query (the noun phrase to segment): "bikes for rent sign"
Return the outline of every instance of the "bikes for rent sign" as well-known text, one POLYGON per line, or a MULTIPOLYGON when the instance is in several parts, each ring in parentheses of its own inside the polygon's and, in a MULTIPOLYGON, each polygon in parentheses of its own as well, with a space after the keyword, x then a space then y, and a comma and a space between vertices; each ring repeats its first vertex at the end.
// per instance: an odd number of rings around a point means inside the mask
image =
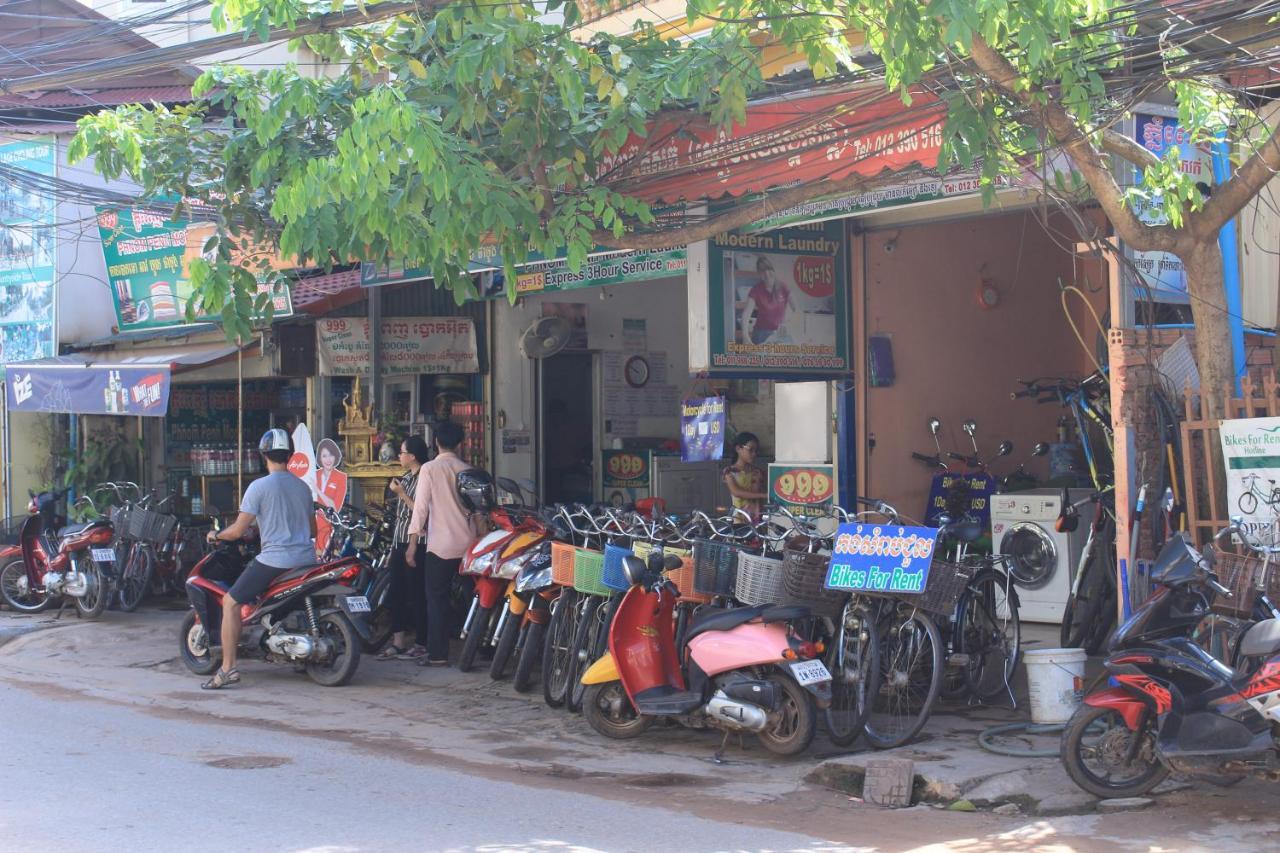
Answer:
POLYGON ((1273 522, 1280 514, 1280 418, 1225 419, 1221 424, 1220 437, 1226 471, 1228 513, 1231 517, 1244 516, 1244 531, 1251 541, 1260 544, 1273 544, 1273 522))
MULTIPOLYGON (((467 317, 437 317, 433 318, 387 318, 381 322, 381 357, 384 374, 459 374, 480 372, 474 322, 467 317)), ((368 320, 337 318, 317 322, 317 347, 320 371, 324 375, 345 376, 369 373, 371 366, 368 320)))
POLYGON ((931 562, 936 548, 939 529, 867 523, 847 523, 840 526, 834 544, 826 582, 827 589, 857 592, 872 592, 902 594, 916 594, 925 592, 931 562))

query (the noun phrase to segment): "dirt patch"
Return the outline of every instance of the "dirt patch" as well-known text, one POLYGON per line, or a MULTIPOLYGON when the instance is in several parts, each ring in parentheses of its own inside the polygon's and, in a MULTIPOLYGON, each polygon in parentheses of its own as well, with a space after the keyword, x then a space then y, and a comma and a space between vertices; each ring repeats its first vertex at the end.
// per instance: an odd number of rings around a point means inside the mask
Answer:
POLYGON ((662 788, 688 786, 704 786, 720 784, 721 780, 710 777, 706 777, 675 773, 654 773, 650 774, 621 775, 616 778, 625 785, 652 788, 662 788))
POLYGON ((245 756, 230 756, 204 761, 207 766, 223 769, 243 770, 268 769, 279 767, 293 762, 291 758, 279 756, 251 755, 245 756))
POLYGON ((498 757, 531 760, 544 760, 549 761, 562 760, 570 755, 569 751, 550 747, 532 746, 522 746, 518 745, 489 750, 489 754, 498 757))

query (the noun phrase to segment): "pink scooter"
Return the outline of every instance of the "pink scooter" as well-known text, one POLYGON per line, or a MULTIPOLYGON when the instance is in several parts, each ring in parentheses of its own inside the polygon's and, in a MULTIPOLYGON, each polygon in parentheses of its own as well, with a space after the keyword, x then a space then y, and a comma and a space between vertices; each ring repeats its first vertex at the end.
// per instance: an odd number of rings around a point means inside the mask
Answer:
POLYGON ((713 611, 693 622, 682 650, 676 647, 673 614, 679 592, 662 571, 680 567, 680 559, 654 554, 647 565, 637 557, 625 557, 624 570, 632 586, 621 601, 608 633, 608 653, 584 672, 583 712, 592 728, 607 737, 623 739, 640 735, 659 717, 671 717, 690 727, 714 727, 726 732, 753 732, 767 750, 780 755, 796 755, 808 747, 815 733, 815 709, 830 705, 832 677, 820 659, 823 644, 801 641, 788 623, 809 617, 808 607, 765 606, 713 611))

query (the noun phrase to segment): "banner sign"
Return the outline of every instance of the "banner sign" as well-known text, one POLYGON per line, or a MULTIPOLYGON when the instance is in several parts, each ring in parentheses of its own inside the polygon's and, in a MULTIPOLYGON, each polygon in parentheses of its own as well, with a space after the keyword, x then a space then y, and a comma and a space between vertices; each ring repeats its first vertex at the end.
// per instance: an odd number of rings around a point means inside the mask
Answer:
POLYGON ((1280 515, 1280 435, 1280 418, 1225 419, 1220 425, 1220 437, 1226 470, 1228 516, 1244 516, 1243 528, 1250 542, 1268 545, 1277 544, 1272 522, 1280 515))
POLYGON ((724 455, 724 437, 726 418, 725 397, 709 397, 683 401, 681 408, 681 440, 682 462, 719 461, 724 455))
MULTIPOLYGON (((1157 157, 1163 160, 1170 151, 1177 150, 1181 173, 1191 176, 1194 180, 1211 186, 1214 182, 1211 151, 1207 145, 1202 147, 1192 144, 1189 133, 1180 126, 1178 119, 1151 114, 1135 113, 1135 136, 1137 142, 1157 157)), ((1131 259, 1141 276, 1142 283, 1150 289, 1154 298, 1177 301, 1187 301, 1186 273, 1182 261, 1176 256, 1167 252, 1130 250, 1131 259)), ((1154 225, 1168 224, 1165 213, 1157 207, 1139 207, 1136 212, 1145 224, 1154 225)), ((1143 298, 1144 294, 1140 292, 1137 297, 1143 298)), ((1138 180, 1142 179, 1139 169, 1138 180)))
MULTIPOLYGON (((54 329, 55 227, 56 199, 52 194, 25 187, 14 181, 0 181, 0 365, 49 357, 55 354, 54 329)), ((0 145, 0 164, 49 177, 56 175, 56 142, 52 139, 34 139, 0 145)))
POLYGON ((862 523, 847 523, 840 526, 835 540, 825 586, 829 589, 889 593, 924 593, 939 531, 935 528, 862 523))
POLYGON ((770 463, 768 469, 769 503, 785 507, 796 515, 805 516, 825 516, 833 503, 835 489, 834 468, 831 464, 800 464, 770 463))
POLYGON ((113 415, 165 416, 168 407, 170 388, 170 372, 165 368, 88 366, 63 367, 43 366, 16 366, 5 369, 8 403, 10 411, 113 415))
POLYGON ((990 499, 996 488, 996 481, 991 475, 978 473, 948 472, 937 474, 933 477, 924 518, 925 524, 938 524, 938 516, 946 513, 956 521, 964 517, 971 517, 978 521, 984 530, 990 530, 990 499))
POLYGON ((649 455, 647 451, 640 452, 612 449, 602 451, 603 470, 603 488, 650 488, 650 472, 649 455))
POLYGON ((603 157, 599 178, 613 189, 652 202, 702 199, 761 192, 777 186, 838 180, 853 174, 875 176, 887 170, 936 166, 947 107, 930 93, 912 92, 912 108, 906 111, 898 94, 843 92, 812 96, 785 97, 747 107, 745 122, 725 131, 701 119, 694 123, 686 116, 655 123, 643 135, 633 134, 616 153, 603 157))
MULTIPOLYGON (((189 267, 191 260, 201 257, 204 243, 213 233, 214 224, 181 219, 175 222, 163 210, 138 207, 125 208, 97 207, 97 222, 117 316, 117 327, 121 332, 186 324, 186 307, 192 296, 189 267)), ((290 316, 293 312, 290 290, 286 287, 272 297, 273 318, 290 316)), ((199 321, 220 321, 220 315, 205 315, 195 318, 199 321)), ((277 259, 269 264, 278 269, 281 264, 277 259)), ((268 289, 264 283, 258 287, 260 293, 268 289)), ((247 250, 242 254, 262 254, 247 250)))
MULTIPOLYGON (((516 292, 520 294, 565 291, 684 275, 687 265, 687 250, 682 246, 662 249, 620 252, 598 247, 576 274, 570 268, 562 252, 557 258, 548 258, 538 252, 531 252, 528 261, 517 266, 516 292)), ((406 267, 402 265, 365 263, 361 267, 361 286, 371 287, 406 281, 431 278, 431 270, 425 267, 406 267)), ((502 269, 504 262, 495 246, 488 251, 473 255, 468 266, 469 271, 475 273, 502 269)), ((505 281, 496 275, 490 288, 479 295, 480 299, 506 298, 505 281)))
POLYGON ((712 376, 745 375, 766 378, 781 375, 823 377, 849 374, 851 367, 848 343, 848 290, 843 222, 837 220, 760 234, 726 233, 711 239, 709 255, 709 292, 710 372, 712 376))
MULTIPOLYGON (((381 324, 383 374, 455 374, 480 372, 474 322, 467 317, 438 317, 434 318, 386 318, 381 324)), ((371 367, 368 319, 336 318, 319 320, 316 325, 319 367, 321 375, 346 376, 368 373, 371 367)))

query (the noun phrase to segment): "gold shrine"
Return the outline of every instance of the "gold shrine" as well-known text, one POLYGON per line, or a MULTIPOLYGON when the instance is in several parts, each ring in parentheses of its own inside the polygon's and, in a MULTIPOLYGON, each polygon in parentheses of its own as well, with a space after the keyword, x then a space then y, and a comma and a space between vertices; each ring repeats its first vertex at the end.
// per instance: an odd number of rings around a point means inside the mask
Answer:
POLYGON ((386 486, 391 478, 405 474, 404 467, 395 462, 383 463, 377 461, 377 451, 374 445, 374 438, 379 431, 377 422, 372 419, 372 403, 362 406, 361 377, 356 375, 351 393, 343 398, 345 417, 338 423, 338 432, 343 438, 345 463, 344 468, 349 477, 354 478, 361 491, 361 502, 365 505, 383 503, 386 486))

